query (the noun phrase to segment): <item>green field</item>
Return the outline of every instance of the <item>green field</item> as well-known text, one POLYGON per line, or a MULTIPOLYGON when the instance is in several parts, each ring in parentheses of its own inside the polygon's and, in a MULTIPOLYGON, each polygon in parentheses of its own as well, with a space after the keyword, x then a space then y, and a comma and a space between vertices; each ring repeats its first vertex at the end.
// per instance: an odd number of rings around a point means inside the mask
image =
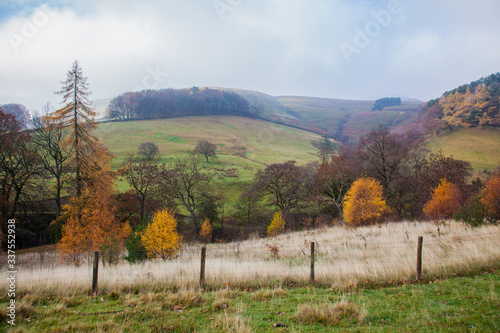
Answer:
POLYGON ((16 332, 400 332, 498 332, 500 328, 500 272, 476 272, 477 276, 460 277, 392 287, 356 287, 345 289, 325 287, 310 287, 290 288, 285 285, 269 289, 255 289, 250 286, 233 289, 229 288, 215 291, 177 290, 159 286, 154 290, 143 290, 139 288, 128 290, 104 291, 95 297, 90 297, 83 291, 73 291, 66 294, 37 293, 27 293, 16 298, 17 308, 16 330, 7 328, 7 300, 4 296, 0 301, 1 331, 16 332))
POLYGON ((500 166, 500 131, 492 129, 471 128, 469 129, 461 129, 447 133, 431 140, 427 145, 432 152, 437 152, 442 149, 444 156, 452 155, 456 159, 463 160, 471 163, 474 170, 479 171, 487 169, 490 170, 500 166))
MULTIPOLYGON (((204 164, 215 173, 214 183, 217 193, 223 193, 226 199, 232 201, 236 199, 241 192, 243 187, 250 182, 256 171, 263 168, 269 164, 295 160, 299 164, 305 164, 318 160, 317 149, 312 145, 321 139, 319 135, 301 130, 264 121, 241 117, 229 116, 208 116, 121 122, 110 122, 101 124, 96 133, 116 157, 113 163, 113 169, 117 169, 124 161, 129 153, 135 153, 139 145, 144 142, 153 142, 159 146, 162 162, 173 163, 175 159, 184 156, 195 147, 198 140, 204 139, 218 145, 217 153, 218 158, 204 164), (237 177, 225 177, 222 169, 228 170, 235 168, 237 177)), ((121 184, 119 188, 123 189, 125 185, 121 184)))

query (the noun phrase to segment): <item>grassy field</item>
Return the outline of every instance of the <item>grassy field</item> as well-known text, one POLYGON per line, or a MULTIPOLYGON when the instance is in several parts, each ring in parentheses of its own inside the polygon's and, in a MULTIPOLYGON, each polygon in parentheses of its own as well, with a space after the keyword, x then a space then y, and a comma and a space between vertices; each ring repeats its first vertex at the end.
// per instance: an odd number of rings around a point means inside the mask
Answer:
POLYGON ((431 140, 427 145, 432 152, 436 152, 442 150, 445 155, 453 155, 454 158, 470 162, 474 170, 490 170, 500 166, 500 131, 492 129, 470 128, 472 129, 462 129, 447 133, 431 140))
MULTIPOLYGON (((199 245, 188 243, 180 257, 172 261, 156 261, 135 265, 121 264, 117 267, 100 267, 100 290, 97 296, 89 296, 90 279, 81 280, 82 276, 92 276, 86 264, 78 268, 60 265, 55 261, 45 267, 39 267, 39 257, 33 257, 32 268, 27 260, 33 253, 26 251, 19 255, 17 290, 17 328, 11 332, 338 332, 495 332, 500 330, 500 226, 486 226, 474 229, 451 221, 439 227, 432 223, 403 222, 360 228, 354 230, 336 227, 286 234, 275 240, 280 247, 279 258, 271 259, 265 244, 273 240, 251 240, 241 243, 210 245, 207 250, 207 276, 205 290, 198 289, 199 265, 199 245), (419 283, 414 280, 416 235, 424 235, 423 278, 419 283), (317 246, 316 269, 316 286, 309 285, 308 278, 309 259, 307 253, 309 241, 315 241, 317 246)), ((0 331, 6 331, 7 300, 5 290, 1 290, 0 302, 0 331)), ((50 252, 44 258, 49 261, 50 252)))
MULTIPOLYGON (((198 140, 204 139, 218 145, 217 153, 218 158, 207 163, 203 162, 205 166, 212 168, 212 172, 216 173, 214 180, 214 187, 230 201, 234 200, 238 197, 245 185, 249 183, 258 169, 264 168, 267 164, 284 162, 290 160, 295 160, 299 164, 305 164, 318 160, 317 151, 313 144, 320 141, 320 135, 264 121, 241 117, 225 116, 210 116, 208 117, 187 117, 168 119, 102 123, 96 133, 116 157, 113 163, 113 169, 117 169, 124 161, 128 154, 136 152, 139 145, 144 142, 153 142, 159 146, 162 162, 173 163, 175 159, 185 155, 194 148, 198 140), (225 177, 223 170, 236 169, 235 177, 225 177)), ((119 189, 123 190, 125 186, 121 182, 119 189)))

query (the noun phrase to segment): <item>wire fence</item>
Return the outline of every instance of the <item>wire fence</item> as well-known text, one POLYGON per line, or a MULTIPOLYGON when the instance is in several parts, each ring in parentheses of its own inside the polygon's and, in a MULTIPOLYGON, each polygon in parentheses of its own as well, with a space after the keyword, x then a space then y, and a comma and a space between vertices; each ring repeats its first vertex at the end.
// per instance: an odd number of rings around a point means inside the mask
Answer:
MULTIPOLYGON (((285 236, 275 239, 267 239, 241 243, 197 245, 185 246, 175 258, 170 260, 154 259, 132 264, 122 260, 118 264, 111 265, 100 262, 98 269, 98 287, 123 288, 137 285, 162 284, 181 286, 199 286, 274 285, 282 283, 327 283, 333 285, 344 285, 369 279, 392 280, 414 279, 416 275, 418 241, 417 237, 408 237, 403 241, 388 241, 368 240, 355 237, 334 244, 323 239, 317 234, 303 234, 310 237, 301 242, 287 240, 285 236), (206 247, 206 257, 202 257, 202 247, 206 247)), ((500 232, 485 231, 481 233, 438 237, 434 234, 423 237, 422 257, 423 277, 428 276, 500 264, 500 232)), ((64 264, 56 251, 19 255, 17 262, 17 272, 18 289, 51 288, 79 288, 90 289, 93 282, 93 257, 89 256, 78 268, 71 264, 64 264)), ((7 271, 4 264, 2 270, 7 271)))

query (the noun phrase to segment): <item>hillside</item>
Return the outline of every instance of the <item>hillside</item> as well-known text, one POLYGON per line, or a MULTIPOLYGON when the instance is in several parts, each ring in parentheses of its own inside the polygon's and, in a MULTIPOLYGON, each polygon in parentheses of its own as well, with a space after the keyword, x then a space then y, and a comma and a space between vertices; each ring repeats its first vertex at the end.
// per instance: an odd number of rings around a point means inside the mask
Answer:
POLYGON ((158 145, 164 163, 173 163, 175 159, 184 155, 194 148, 198 140, 205 139, 218 145, 218 158, 205 165, 219 170, 211 170, 219 174, 215 179, 219 193, 225 193, 228 198, 235 199, 242 190, 242 186, 251 180, 256 171, 267 164, 283 162, 289 160, 296 160, 298 164, 305 164, 318 160, 317 151, 312 144, 321 140, 319 135, 309 132, 260 120, 233 116, 209 116, 205 117, 183 117, 168 119, 163 119, 104 123, 100 125, 96 133, 116 157, 113 163, 113 168, 117 169, 124 161, 129 153, 135 153, 139 145, 144 142, 152 142, 158 145), (221 170, 237 169, 233 172, 221 170))
POLYGON ((445 155, 453 155, 454 158, 470 162, 474 170, 490 170, 500 166, 500 131, 493 129, 470 128, 468 129, 461 129, 446 133, 436 138, 430 140, 427 145, 433 152, 442 150, 445 155))

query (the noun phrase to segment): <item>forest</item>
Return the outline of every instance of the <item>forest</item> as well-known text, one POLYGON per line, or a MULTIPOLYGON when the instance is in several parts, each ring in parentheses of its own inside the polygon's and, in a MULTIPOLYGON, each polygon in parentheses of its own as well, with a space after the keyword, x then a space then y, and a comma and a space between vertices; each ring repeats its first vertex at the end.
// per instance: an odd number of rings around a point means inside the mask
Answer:
POLYGON ((450 91, 445 92, 440 98, 432 100, 426 103, 423 118, 423 123, 427 132, 436 134, 446 130, 450 130, 458 128, 481 127, 487 126, 494 127, 500 126, 500 73, 495 73, 488 76, 464 85, 450 91))
POLYGON ((124 93, 114 98, 110 103, 107 110, 107 114, 111 119, 122 120, 168 118, 179 116, 212 115, 232 115, 252 117, 256 116, 252 111, 247 100, 243 97, 233 92, 222 91, 222 89, 213 89, 202 87, 195 87, 188 89, 174 89, 148 90, 140 92, 130 92, 124 93))

